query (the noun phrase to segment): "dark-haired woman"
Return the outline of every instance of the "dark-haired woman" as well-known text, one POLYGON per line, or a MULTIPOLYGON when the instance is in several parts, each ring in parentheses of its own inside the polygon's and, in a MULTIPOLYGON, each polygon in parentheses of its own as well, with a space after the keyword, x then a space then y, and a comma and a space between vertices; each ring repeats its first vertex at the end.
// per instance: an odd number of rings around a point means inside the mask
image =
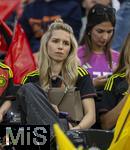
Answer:
POLYGON ((112 74, 112 73, 116 67, 118 62, 119 53, 111 49, 111 41, 113 37, 114 33, 115 23, 115 11, 112 7, 108 6, 106 6, 99 4, 95 4, 90 10, 88 14, 88 18, 87 22, 86 31, 80 44, 81 46, 78 50, 78 57, 80 58, 81 64, 86 70, 88 70, 91 75, 93 79, 93 82, 95 87, 99 87, 104 86, 107 80, 107 76, 112 74))

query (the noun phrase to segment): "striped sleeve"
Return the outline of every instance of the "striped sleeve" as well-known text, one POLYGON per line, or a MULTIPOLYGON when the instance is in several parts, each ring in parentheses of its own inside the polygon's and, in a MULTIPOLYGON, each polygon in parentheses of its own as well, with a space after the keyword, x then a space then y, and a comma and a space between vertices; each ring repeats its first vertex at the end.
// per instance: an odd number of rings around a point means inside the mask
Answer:
POLYGON ((80 91, 81 99, 91 98, 96 96, 96 92, 92 82, 92 80, 89 73, 88 72, 88 71, 81 67, 78 67, 78 74, 79 76, 77 81, 76 86, 79 90, 80 91))
POLYGON ((78 67, 78 74, 82 77, 89 74, 88 71, 81 67, 78 67))
POLYGON ((116 73, 118 74, 113 74, 108 80, 104 88, 104 90, 109 91, 111 91, 114 83, 114 80, 120 77, 123 78, 127 75, 124 73, 116 73))
POLYGON ((31 72, 26 75, 23 79, 21 83, 22 84, 24 84, 31 81, 30 79, 32 79, 38 76, 39 76, 39 74, 38 70, 35 70, 31 72))

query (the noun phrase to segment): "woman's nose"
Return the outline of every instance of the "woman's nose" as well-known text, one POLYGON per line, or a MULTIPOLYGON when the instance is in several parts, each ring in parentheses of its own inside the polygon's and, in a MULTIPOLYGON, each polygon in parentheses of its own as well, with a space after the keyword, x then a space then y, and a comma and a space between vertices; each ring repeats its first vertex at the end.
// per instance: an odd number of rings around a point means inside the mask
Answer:
POLYGON ((61 49, 63 48, 63 42, 60 42, 58 47, 61 49))
POLYGON ((102 36, 104 40, 107 40, 109 36, 108 37, 108 33, 104 32, 103 36, 102 36))

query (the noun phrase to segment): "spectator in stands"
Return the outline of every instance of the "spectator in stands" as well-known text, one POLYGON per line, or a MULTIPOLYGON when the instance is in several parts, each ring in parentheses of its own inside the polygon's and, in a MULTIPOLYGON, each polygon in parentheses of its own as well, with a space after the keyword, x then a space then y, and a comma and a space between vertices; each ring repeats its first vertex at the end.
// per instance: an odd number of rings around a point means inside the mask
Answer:
POLYGON ((6 65, 0 62, 0 97, 1 95, 0 102, 0 122, 4 121, 3 120, 3 117, 9 109, 11 107, 11 103, 10 99, 8 100, 4 100, 8 98, 5 98, 5 96, 11 96, 13 93, 12 89, 13 85, 13 81, 12 80, 13 74, 10 68, 6 65))
POLYGON ((124 41, 124 40, 127 36, 130 31, 130 0, 119 0, 121 4, 120 7, 121 8, 117 11, 116 20, 115 32, 112 44, 112 48, 116 50, 116 51, 120 51, 122 45, 124 41))
POLYGON ((98 88, 102 86, 106 83, 108 74, 109 75, 112 74, 112 73, 117 65, 119 53, 111 49, 111 41, 114 34, 115 20, 115 9, 109 6, 105 6, 100 4, 95 4, 90 10, 88 14, 88 20, 86 30, 82 40, 80 44, 81 46, 78 50, 78 57, 80 58, 81 64, 91 75, 93 79, 93 83, 96 88, 98 88))
MULTIPOLYGON (((80 91, 84 112, 84 116, 82 120, 75 126, 73 128, 70 124, 70 129, 81 129, 90 128, 95 122, 95 106, 94 102, 95 90, 92 84, 92 82, 90 76, 86 70, 80 67, 78 67, 79 63, 77 55, 77 43, 72 29, 69 25, 65 23, 60 19, 61 20, 57 20, 53 23, 52 23, 47 31, 43 36, 41 40, 40 54, 39 57, 39 79, 35 79, 38 77, 38 73, 36 72, 31 73, 26 77, 25 78, 24 83, 29 82, 34 82, 39 81, 41 86, 42 90, 47 91, 50 85, 50 77, 54 75, 61 75, 64 79, 65 81, 68 85, 70 87, 76 86, 80 91)), ((31 123, 41 123, 45 118, 41 116, 37 118, 38 117, 34 118, 36 114, 40 115, 38 112, 45 108, 43 103, 39 100, 38 95, 34 94, 29 88, 30 94, 31 92, 32 97, 26 101, 26 99, 21 99, 20 104, 22 112, 21 114, 26 114, 23 118, 27 121, 28 120, 32 120, 31 116, 27 113, 31 112, 29 109, 28 104, 32 103, 32 107, 34 103, 35 105, 35 112, 33 112, 33 118, 34 122, 31 121, 31 123), (34 96, 37 97, 34 101, 34 96), (43 118, 41 119, 37 121, 38 118, 43 118)), ((51 80, 51 82, 52 86, 57 87, 63 87, 63 85, 62 81, 57 78, 53 80, 51 80)), ((29 83, 24 85, 23 85, 19 92, 24 91, 25 91, 26 87, 33 85, 29 83)), ((48 114, 53 114, 50 106, 47 111, 48 111, 48 114)), ((52 117, 51 116, 46 119, 50 122, 54 121, 52 120, 48 120, 52 117)), ((50 104, 50 103, 48 105, 52 106, 50 104)), ((58 107, 56 110, 58 111, 58 107)))
POLYGON ((47 29, 49 24, 53 22, 56 19, 60 17, 61 18, 70 25, 71 25, 74 31, 74 33, 77 39, 79 38, 79 34, 81 26, 81 8, 78 0, 48 0, 50 1, 44 0, 35 0, 35 1, 26 6, 24 10, 23 14, 20 20, 21 23, 26 33, 31 45, 31 47, 34 53, 38 51, 39 49, 40 43, 40 39, 47 29))
POLYGON ((89 11, 94 5, 99 3, 100 4, 107 6, 107 5, 111 5, 111 0, 83 0, 81 1, 82 11, 83 16, 82 19, 82 26, 80 32, 80 37, 79 41, 81 41, 82 38, 85 31, 86 26, 87 22, 87 16, 89 11))
POLYGON ((113 74, 108 80, 106 84, 104 89, 102 101, 100 102, 98 106, 99 108, 99 113, 101 113, 100 119, 101 123, 101 127, 104 129, 112 129, 116 124, 118 118, 126 100, 126 99, 128 92, 128 87, 129 79, 130 71, 129 73, 130 55, 130 32, 129 35, 127 37, 121 50, 120 56, 119 63, 117 68, 113 74), (126 75, 127 77, 128 79, 126 79, 126 75), (126 71, 127 69, 127 73, 126 71))

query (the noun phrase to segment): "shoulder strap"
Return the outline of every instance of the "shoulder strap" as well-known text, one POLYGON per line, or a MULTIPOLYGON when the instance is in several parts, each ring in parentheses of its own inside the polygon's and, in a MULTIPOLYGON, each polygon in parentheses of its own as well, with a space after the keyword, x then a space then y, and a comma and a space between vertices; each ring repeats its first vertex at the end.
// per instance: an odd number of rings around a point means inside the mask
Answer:
POLYGON ((25 76, 24 76, 22 81, 21 84, 25 84, 29 77, 32 77, 39 76, 39 74, 38 70, 34 70, 36 71, 33 71, 29 73, 25 76))

